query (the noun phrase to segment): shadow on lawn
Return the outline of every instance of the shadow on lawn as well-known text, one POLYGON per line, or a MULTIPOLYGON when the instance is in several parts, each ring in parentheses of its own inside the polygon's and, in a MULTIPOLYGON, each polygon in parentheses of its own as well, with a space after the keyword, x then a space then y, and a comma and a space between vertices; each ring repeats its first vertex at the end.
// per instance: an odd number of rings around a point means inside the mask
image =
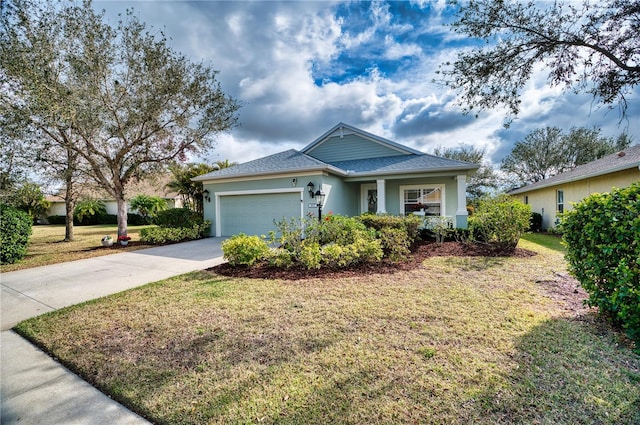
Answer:
POLYGON ((640 424, 640 358, 616 339, 619 335, 613 333, 606 324, 600 323, 590 313, 576 318, 556 318, 545 321, 517 340, 514 360, 518 363, 510 376, 505 377, 509 385, 503 390, 489 389, 478 401, 479 413, 476 417, 485 419, 487 423, 507 423, 520 424, 543 423, 574 424, 640 424))

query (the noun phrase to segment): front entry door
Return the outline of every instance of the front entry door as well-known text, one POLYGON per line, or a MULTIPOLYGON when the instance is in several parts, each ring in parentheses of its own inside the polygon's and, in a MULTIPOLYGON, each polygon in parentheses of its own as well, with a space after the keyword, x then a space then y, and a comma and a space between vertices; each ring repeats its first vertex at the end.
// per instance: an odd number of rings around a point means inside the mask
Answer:
POLYGON ((362 187, 362 212, 377 213, 378 209, 377 184, 363 184, 362 187))

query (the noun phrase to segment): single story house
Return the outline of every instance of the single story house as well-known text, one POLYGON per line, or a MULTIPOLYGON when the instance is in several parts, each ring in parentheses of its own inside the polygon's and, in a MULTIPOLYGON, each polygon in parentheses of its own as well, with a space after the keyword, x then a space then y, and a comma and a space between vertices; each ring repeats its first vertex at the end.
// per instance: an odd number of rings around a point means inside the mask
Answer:
POLYGON ((558 214, 571 209, 573 204, 580 201, 593 193, 607 193, 613 188, 624 188, 640 180, 640 145, 635 145, 617 153, 609 155, 597 160, 577 167, 573 169, 511 191, 509 193, 532 207, 532 211, 542 214, 543 219, 542 228, 546 229, 556 226, 558 222, 558 214))
MULTIPOLYGON (((127 200, 141 194, 163 198, 167 203, 168 208, 179 208, 183 206, 182 197, 175 192, 171 191, 167 192, 164 187, 173 177, 169 174, 152 176, 142 181, 131 181, 126 189, 125 195, 127 200)), ((117 202, 115 198, 104 190, 94 185, 86 184, 79 185, 79 200, 88 198, 101 200, 105 205, 107 214, 117 215, 117 202)), ((50 206, 45 214, 45 218, 51 216, 62 216, 66 215, 66 204, 63 193, 56 194, 47 196, 46 200, 50 202, 50 206)), ((128 204, 128 212, 132 213, 136 213, 128 204)))
POLYGON ((420 209, 421 214, 449 217, 455 226, 463 228, 467 227, 466 190, 467 177, 477 169, 479 165, 429 155, 343 123, 339 123, 300 151, 292 149, 196 177, 193 181, 201 181, 205 192, 204 217, 212 222, 212 235, 217 236, 229 236, 240 233, 262 235, 276 229, 273 222, 288 218, 318 217, 319 212, 317 192, 325 194, 321 212, 352 216, 367 212, 398 215, 414 213, 420 209))

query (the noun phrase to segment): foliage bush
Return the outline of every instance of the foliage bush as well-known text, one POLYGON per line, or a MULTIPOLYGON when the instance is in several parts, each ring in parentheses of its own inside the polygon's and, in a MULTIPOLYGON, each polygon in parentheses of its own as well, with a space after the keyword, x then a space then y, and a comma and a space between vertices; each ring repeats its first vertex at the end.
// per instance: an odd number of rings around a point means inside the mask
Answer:
POLYGON ((542 230, 542 226, 543 218, 541 214, 536 212, 532 212, 531 215, 530 220, 529 231, 534 232, 539 232, 542 230))
POLYGON ((236 266, 240 265, 245 266, 250 266, 266 258, 269 252, 269 246, 265 240, 257 236, 249 236, 243 233, 241 233, 226 240, 222 243, 223 256, 231 265, 236 266))
POLYGON ((384 255, 392 261, 400 261, 404 259, 409 255, 411 246, 419 236, 422 219, 418 216, 414 215, 402 216, 380 215, 363 214, 357 218, 367 227, 375 229, 383 249, 384 255))
POLYGON ((613 190, 608 194, 594 194, 577 203, 572 210, 563 214, 561 228, 567 248, 566 258, 571 272, 580 282, 589 295, 588 304, 599 308, 599 312, 616 324, 621 326, 640 349, 640 181, 627 188, 613 190))
POLYGON ((62 215, 50 215, 52 216, 47 216, 46 219, 48 223, 54 225, 58 225, 65 224, 66 222, 66 216, 62 215))
POLYGON ((11 264, 22 259, 26 255, 29 238, 31 234, 33 220, 29 214, 7 205, 0 203, 0 264, 11 264))
POLYGON ((182 228, 184 227, 191 228, 195 225, 199 225, 203 223, 203 218, 201 214, 186 208, 174 208, 158 212, 153 221, 157 226, 168 228, 182 228))
POLYGON ((514 250, 520 238, 529 227, 529 222, 531 214, 531 207, 520 202, 505 194, 495 197, 482 199, 479 204, 473 216, 469 217, 469 226, 473 239, 477 242, 483 242, 491 244, 502 250, 514 250))
POLYGON ((270 239, 277 247, 269 257, 269 263, 274 266, 288 268, 297 264, 308 269, 314 269, 324 266, 335 268, 341 268, 360 263, 380 260, 384 254, 380 241, 376 239, 376 232, 372 229, 368 229, 363 223, 356 219, 337 215, 327 215, 323 221, 309 220, 301 221, 293 219, 276 222, 277 232, 271 232, 270 239))
POLYGON ((106 215, 106 207, 103 201, 96 199, 85 199, 80 201, 79 201, 74 210, 74 223, 81 225, 93 225, 98 224, 98 218, 103 215, 106 215))
POLYGON ((211 222, 206 221, 201 224, 195 224, 190 227, 172 228, 153 227, 149 228, 144 228, 140 230, 140 237, 142 242, 153 244, 159 244, 172 243, 198 239, 202 238, 208 234, 210 228, 211 222))

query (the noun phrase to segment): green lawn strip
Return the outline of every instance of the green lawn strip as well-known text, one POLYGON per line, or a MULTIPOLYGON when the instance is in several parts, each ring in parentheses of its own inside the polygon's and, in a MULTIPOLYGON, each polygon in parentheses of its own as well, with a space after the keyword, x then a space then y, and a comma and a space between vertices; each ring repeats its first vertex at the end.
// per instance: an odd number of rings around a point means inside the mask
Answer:
POLYGON ((191 273, 23 322, 16 328, 96 386, 139 413, 159 424, 269 423, 297 424, 446 423, 640 423, 640 359, 618 342, 616 334, 590 317, 563 317, 564 313, 536 282, 563 268, 562 255, 542 248, 539 255, 527 258, 429 258, 420 269, 395 274, 325 280, 313 279, 292 282, 226 278, 207 272, 191 273))
POLYGON ((528 232, 523 235, 521 240, 527 241, 564 254, 566 251, 566 249, 562 243, 562 238, 561 236, 543 233, 536 233, 528 232))
MULTIPOLYGON (((74 242, 64 242, 65 230, 65 225, 40 225, 34 226, 29 242, 27 255, 20 261, 14 264, 0 265, 1 273, 58 263, 111 254, 118 252, 129 251, 151 247, 150 245, 130 245, 126 247, 118 247, 118 250, 102 247, 101 238, 106 235, 111 235, 115 240, 117 236, 117 225, 74 226, 74 242)), ((153 226, 145 225, 143 226, 128 226, 128 234, 132 237, 132 241, 139 241, 139 231, 143 228, 153 226)))

